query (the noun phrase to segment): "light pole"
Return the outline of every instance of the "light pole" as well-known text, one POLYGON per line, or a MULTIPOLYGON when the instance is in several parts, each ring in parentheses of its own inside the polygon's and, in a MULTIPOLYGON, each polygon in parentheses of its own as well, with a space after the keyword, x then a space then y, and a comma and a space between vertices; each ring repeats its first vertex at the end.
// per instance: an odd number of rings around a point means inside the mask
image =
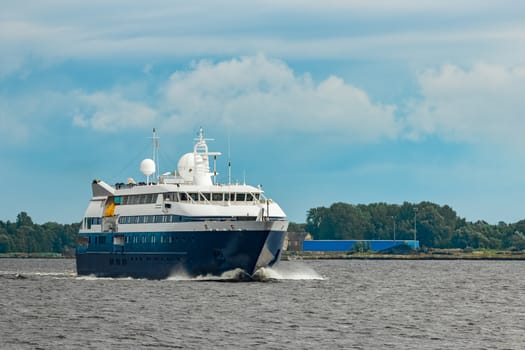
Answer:
POLYGON ((414 248, 416 248, 416 244, 417 228, 417 216, 418 208, 416 207, 412 210, 414 210, 414 248))
POLYGON ((394 216, 392 216, 393 222, 393 239, 395 243, 396 240, 396 217, 394 216))

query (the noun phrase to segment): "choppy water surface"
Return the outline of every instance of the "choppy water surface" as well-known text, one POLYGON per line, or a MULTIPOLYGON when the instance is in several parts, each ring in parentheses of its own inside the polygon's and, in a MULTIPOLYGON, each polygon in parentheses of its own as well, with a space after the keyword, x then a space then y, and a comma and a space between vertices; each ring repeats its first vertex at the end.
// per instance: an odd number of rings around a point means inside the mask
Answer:
POLYGON ((260 282, 241 283, 207 278, 188 279, 177 277, 160 281, 117 279, 79 278, 75 275, 74 260, 0 259, 0 349, 106 348, 118 349, 141 348, 171 348, 200 349, 204 348, 343 349, 519 349, 525 347, 525 262, 415 261, 300 261, 281 262, 279 268, 263 271, 260 282))

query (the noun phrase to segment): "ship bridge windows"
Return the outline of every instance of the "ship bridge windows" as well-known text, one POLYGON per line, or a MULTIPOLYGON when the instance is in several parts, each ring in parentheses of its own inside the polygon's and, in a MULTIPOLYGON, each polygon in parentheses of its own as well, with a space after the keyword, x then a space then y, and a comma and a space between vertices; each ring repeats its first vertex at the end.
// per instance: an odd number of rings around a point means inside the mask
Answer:
POLYGON ((221 202, 225 201, 232 202, 253 202, 258 201, 261 197, 261 193, 241 192, 227 192, 229 193, 221 192, 196 192, 198 193, 190 192, 191 193, 179 192, 178 195, 178 199, 183 202, 189 201, 193 203, 198 203, 221 202))
POLYGON ((223 193, 212 193, 212 201, 221 201, 222 203, 223 199, 223 193))
POLYGON ((119 197, 122 205, 127 205, 148 204, 153 204, 157 202, 158 194, 159 193, 147 193, 149 194, 131 195, 130 195, 119 197))
POLYGON ((175 192, 168 192, 170 193, 165 193, 163 194, 164 198, 165 201, 178 202, 179 200, 179 193, 175 192))

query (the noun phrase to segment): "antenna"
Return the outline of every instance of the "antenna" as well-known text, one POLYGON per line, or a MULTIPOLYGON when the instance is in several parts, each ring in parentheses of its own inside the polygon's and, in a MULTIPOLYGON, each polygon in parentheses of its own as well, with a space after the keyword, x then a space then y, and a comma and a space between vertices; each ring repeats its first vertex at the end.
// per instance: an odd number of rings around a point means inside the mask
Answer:
POLYGON ((214 169, 214 173, 213 171, 214 177, 214 183, 216 186, 217 182, 217 172, 216 165, 217 155, 213 155, 214 169))
POLYGON ((231 157, 230 140, 230 132, 228 132, 228 184, 231 185, 231 157))
POLYGON ((156 128, 153 128, 153 160, 155 164, 155 179, 156 177, 158 182, 158 174, 160 174, 159 159, 158 155, 159 141, 159 137, 157 137, 156 128))

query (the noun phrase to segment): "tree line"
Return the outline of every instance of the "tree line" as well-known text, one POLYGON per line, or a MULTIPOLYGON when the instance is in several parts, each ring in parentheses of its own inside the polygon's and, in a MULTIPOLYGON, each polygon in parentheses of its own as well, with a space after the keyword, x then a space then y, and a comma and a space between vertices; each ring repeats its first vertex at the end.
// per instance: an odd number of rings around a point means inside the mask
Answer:
MULTIPOLYGON (((406 202, 401 205, 384 203, 360 204, 356 205, 339 202, 327 207, 310 208, 307 213, 306 223, 290 223, 288 231, 307 231, 316 239, 334 240, 341 239, 394 239, 394 224, 396 240, 412 240, 415 232, 421 247, 432 248, 456 248, 525 250, 525 219, 509 224, 503 222, 493 225, 483 221, 469 222, 462 218, 448 205, 441 206, 432 202, 410 203, 406 202)), ((64 224, 49 222, 41 225, 35 224, 26 212, 22 212, 17 215, 16 222, 4 222, 0 220, 0 253, 17 252, 31 253, 40 252, 66 253, 75 247, 80 223, 64 224)))
POLYGON ((16 222, 4 222, 0 220, 0 253, 17 252, 29 253, 42 252, 67 253, 70 249, 75 248, 80 224, 62 224, 50 222, 41 225, 35 224, 26 212, 22 212, 17 215, 16 222))
POLYGON ((304 230, 310 233, 316 239, 324 240, 355 239, 359 240, 364 239, 394 239, 394 224, 396 239, 401 240, 412 240, 416 232, 416 239, 420 241, 420 246, 430 248, 470 248, 525 250, 525 219, 511 224, 503 222, 493 225, 483 221, 469 222, 462 218, 448 205, 441 206, 430 202, 422 202, 417 204, 405 202, 401 205, 383 203, 363 204, 356 205, 339 202, 333 204, 329 207, 319 207, 308 210, 306 224, 291 224, 289 230, 297 231, 304 230))

